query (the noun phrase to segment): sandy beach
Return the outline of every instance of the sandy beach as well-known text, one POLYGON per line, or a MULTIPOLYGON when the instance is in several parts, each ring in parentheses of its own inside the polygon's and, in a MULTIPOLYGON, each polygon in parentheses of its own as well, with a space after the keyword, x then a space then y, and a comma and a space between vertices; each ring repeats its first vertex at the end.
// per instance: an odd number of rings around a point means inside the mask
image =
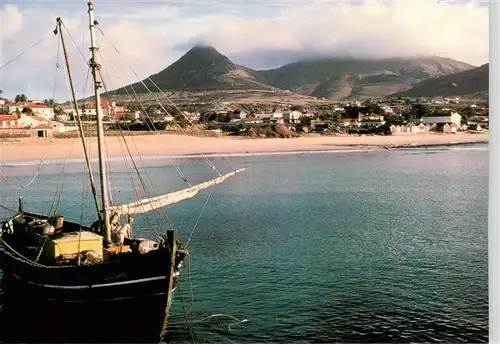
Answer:
MULTIPOLYGON (((458 143, 488 142, 488 134, 475 134, 461 133, 459 134, 422 134, 387 136, 313 136, 288 139, 252 139, 237 137, 223 137, 219 138, 197 137, 181 135, 155 135, 133 136, 125 137, 132 155, 150 156, 161 155, 184 155, 225 153, 229 154, 241 153, 311 151, 354 148, 359 147, 367 148, 386 147, 396 148, 411 145, 444 145, 458 143)), ((10 162, 21 162, 39 160, 75 159, 83 157, 79 139, 31 138, 25 139, 6 139, 0 140, 0 159, 3 163, 10 162)), ((106 137, 106 152, 108 157, 116 157, 123 156, 125 151, 123 140, 118 137, 106 137)), ((87 139, 92 159, 97 157, 97 147, 95 138, 87 139)))

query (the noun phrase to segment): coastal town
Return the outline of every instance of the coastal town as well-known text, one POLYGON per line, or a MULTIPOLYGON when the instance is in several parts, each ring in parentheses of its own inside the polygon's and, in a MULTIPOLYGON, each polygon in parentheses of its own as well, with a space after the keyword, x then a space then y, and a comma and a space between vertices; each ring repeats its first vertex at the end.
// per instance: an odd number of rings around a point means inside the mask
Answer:
MULTIPOLYGON (((226 102, 209 104, 189 104, 173 108, 166 105, 121 104, 111 100, 102 100, 101 109, 108 134, 123 128, 127 134, 146 134, 152 132, 176 133, 180 130, 198 136, 200 132, 212 136, 230 135, 252 137, 292 137, 313 135, 399 135, 437 133, 449 134, 466 132, 477 133, 487 132, 489 116, 487 102, 479 100, 474 101, 443 97, 434 99, 410 98, 340 102, 310 107, 288 104, 259 105, 235 104, 226 102)), ((51 99, 39 100, 30 100, 24 95, 18 95, 12 100, 0 98, 0 138, 46 137, 61 138, 78 136, 77 121, 75 107, 68 103, 58 104, 51 99)), ((79 114, 82 122, 91 136, 97 112, 95 102, 88 101, 79 103, 79 114)))

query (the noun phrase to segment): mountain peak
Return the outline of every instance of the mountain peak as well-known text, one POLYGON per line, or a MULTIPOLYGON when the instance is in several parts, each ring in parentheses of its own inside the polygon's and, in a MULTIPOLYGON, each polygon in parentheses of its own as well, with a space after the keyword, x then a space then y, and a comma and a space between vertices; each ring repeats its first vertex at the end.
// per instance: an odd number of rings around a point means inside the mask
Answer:
POLYGON ((211 45, 207 43, 199 42, 201 43, 196 43, 190 50, 186 52, 184 56, 189 55, 195 54, 210 55, 214 55, 218 56, 225 57, 211 45))
POLYGON ((208 49, 215 50, 215 49, 211 44, 206 42, 200 41, 201 42, 196 42, 190 50, 197 49, 208 49))
POLYGON ((150 76, 154 83, 163 90, 215 90, 238 89, 272 89, 272 87, 266 84, 261 75, 254 71, 243 67, 238 66, 215 49, 212 45, 202 42, 196 44, 175 62, 160 72, 150 76))

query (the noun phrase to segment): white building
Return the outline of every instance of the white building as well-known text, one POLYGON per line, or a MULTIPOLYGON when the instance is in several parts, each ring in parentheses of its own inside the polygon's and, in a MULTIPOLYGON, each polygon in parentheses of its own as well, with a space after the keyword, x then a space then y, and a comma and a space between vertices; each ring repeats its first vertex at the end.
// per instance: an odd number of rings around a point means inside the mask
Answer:
POLYGON ((175 120, 175 118, 171 115, 169 114, 163 117, 163 121, 168 122, 174 122, 175 120))
POLYGON ((271 118, 274 119, 283 119, 284 117, 283 112, 279 111, 275 111, 272 115, 271 118))
POLYGON ((18 126, 18 120, 17 115, 3 114, 1 115, 0 116, 0 129, 8 129, 17 128, 18 126))
POLYGON ((51 122, 47 119, 43 117, 35 115, 29 115, 21 114, 18 121, 19 127, 36 127, 43 124, 47 124, 51 122))
MULTIPOLYGON (((103 117, 116 118, 116 113, 121 112, 125 112, 126 110, 124 106, 119 106, 113 101, 101 100, 101 108, 103 117)), ((96 119, 97 114, 95 101, 90 101, 79 105, 80 109, 80 114, 92 120, 96 119)))
POLYGON ((380 108, 386 113, 390 113, 390 114, 394 113, 394 110, 390 107, 386 105, 385 105, 380 108))
POLYGON ((300 123, 300 119, 303 115, 302 112, 298 111, 292 111, 288 113, 284 113, 283 116, 284 121, 288 123, 300 123))
POLYGON ((461 115, 455 112, 450 112, 450 114, 449 115, 433 116, 431 115, 422 117, 422 123, 427 124, 444 124, 448 123, 449 124, 454 123, 459 129, 461 126, 461 115))
POLYGON ((127 111, 123 112, 117 112, 115 116, 115 119, 118 120, 128 120, 132 121, 135 120, 139 120, 141 116, 141 112, 139 111, 127 111))
POLYGON ((48 119, 53 119, 54 117, 54 111, 53 107, 49 106, 46 105, 42 103, 27 102, 25 103, 18 103, 10 104, 9 107, 9 113, 13 113, 17 111, 21 112, 26 108, 31 109, 34 114, 40 115, 47 118, 48 119))
POLYGON ((375 114, 365 115, 360 114, 358 117, 358 121, 361 123, 361 127, 368 128, 375 128, 380 126, 386 123, 384 119, 384 116, 375 114))

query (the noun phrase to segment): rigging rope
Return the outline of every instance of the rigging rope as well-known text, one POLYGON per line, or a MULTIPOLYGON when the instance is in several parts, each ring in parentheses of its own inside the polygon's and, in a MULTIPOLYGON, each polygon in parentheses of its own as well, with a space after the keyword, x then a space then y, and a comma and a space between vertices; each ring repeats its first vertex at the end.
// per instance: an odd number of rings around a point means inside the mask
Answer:
MULTIPOLYGON (((208 197, 200 214, 199 215, 195 225, 191 232, 190 238, 191 238, 198 225, 200 221, 207 204, 212 192, 212 189, 208 197)), ((144 189, 148 193, 146 189, 145 183, 143 181, 136 166, 131 154, 129 153, 133 162, 142 184, 144 189)), ((183 180, 189 184, 191 187, 191 183, 180 173, 178 172, 181 172, 177 165, 174 162, 174 166, 183 180)), ((211 162, 204 156, 203 156, 205 160, 220 176, 221 174, 211 162)), ((168 223, 169 223, 171 227, 173 227, 170 220, 166 214, 165 213, 168 223)), ((133 70, 129 65, 129 67, 136 76, 139 76, 133 70)), ((152 93, 147 87, 143 82, 143 84, 147 90, 151 93, 152 93)), ((130 85, 136 96, 138 96, 137 95, 134 90, 132 85, 130 85)), ((129 95, 130 95, 125 86, 125 92, 129 95)), ((117 50, 114 46, 113 47, 117 53, 121 56, 117 50)), ((180 130, 186 135, 185 130, 184 132, 180 126, 180 130)), ((168 113, 164 107, 160 104, 164 110, 164 111, 168 113)), ((148 112, 144 111, 147 117, 148 115, 149 118, 148 112)), ((141 105, 142 107, 142 104, 139 99, 140 106, 141 105)), ((121 130, 121 135, 123 135, 123 133, 121 130)), ((123 137, 123 138, 125 142, 125 138, 123 137)), ((102 34, 102 30, 100 30, 101 32, 102 34)), ((134 143, 135 145, 135 140, 134 143)))
MULTIPOLYGON (((41 168, 43 164, 43 158, 40 162, 39 166, 37 170, 31 179, 26 184, 22 185, 18 185, 13 183, 8 180, 7 176, 3 173, 1 169, 0 170, 0 175, 5 182, 11 187, 21 189, 29 187, 35 180, 39 174, 41 170, 41 168)), ((0 167, 5 167, 5 165, 1 165, 0 167)))
POLYGON ((198 323, 205 322, 213 318, 218 317, 228 317, 232 319, 237 321, 237 322, 229 324, 227 328, 231 331, 232 330, 231 327, 240 324, 248 322, 248 319, 239 319, 231 315, 218 313, 217 314, 213 314, 204 318, 200 320, 196 320, 191 322, 194 323, 198 323))
MULTIPOLYGON (((9 185, 14 188, 23 189, 28 187, 35 181, 39 174, 44 163, 44 159, 48 144, 48 136, 45 139, 45 146, 42 153, 42 158, 41 158, 35 173, 33 176, 26 184, 22 185, 15 184, 8 180, 7 176, 3 173, 2 168, 4 168, 5 164, 0 164, 0 177, 9 185)), ((60 53, 61 43, 59 39, 57 41, 57 51, 55 69, 55 73, 53 85, 53 101, 55 98, 55 93, 57 82, 57 72, 60 67, 60 53)), ((34 47, 43 41, 42 38, 40 41, 32 45, 30 48, 34 47)), ((15 58, 6 63, 2 68, 11 62, 15 60, 15 58)), ((54 105, 54 100, 52 106, 55 116, 54 105)), ((16 56, 16 58, 21 56, 24 52, 16 56)), ((2 157, 3 155, 3 149, 2 151, 2 157)))
MULTIPOLYGON (((176 286, 179 290, 179 296, 181 303, 185 320, 189 330, 192 341, 195 343, 193 330, 190 322, 189 315, 188 311, 186 311, 184 300, 183 300, 180 286, 181 284, 179 279, 179 284, 178 282, 176 286)), ((165 343, 164 340, 165 333, 163 331, 160 335, 160 339, 159 343, 165 343)))
MULTIPOLYGON (((168 112, 155 95, 140 78, 138 74, 135 71, 129 64, 124 61, 124 62, 145 88, 153 97, 162 109, 164 111, 168 114, 168 112)), ((165 97, 172 105, 173 103, 174 108, 178 110, 181 115, 183 115, 182 111, 177 107, 163 91, 148 77, 148 79, 165 97)), ((220 176, 222 176, 222 174, 215 166, 206 156, 206 155, 202 153, 201 156, 212 169, 220 176)), ((112 44, 99 26, 96 26, 102 35, 108 42, 113 48, 123 61, 124 59, 116 47, 112 44)), ((180 131, 187 136, 187 133, 179 126, 180 131)))
POLYGON ((74 137, 68 149, 67 154, 62 167, 61 174, 63 175, 62 182, 55 191, 54 196, 53 202, 49 211, 49 215, 53 215, 59 212, 60 208, 59 209, 60 205, 67 174, 65 173, 64 173, 67 165, 67 161, 73 150, 76 139, 74 137))
MULTIPOLYGON (((153 97, 165 113, 169 114, 165 107, 161 103, 156 96, 140 78, 138 74, 135 71, 129 64, 125 62, 123 57, 120 53, 115 45, 113 45, 104 33, 102 29, 98 25, 97 27, 101 34, 113 48, 117 54, 128 67, 132 73, 136 76, 139 81, 144 87, 153 97)), ((174 107, 180 114, 184 116, 182 112, 172 101, 159 87, 149 76, 146 80, 149 80, 156 88, 174 107)), ((197 227, 208 202, 212 193, 212 189, 206 201, 193 229, 192 230, 188 240, 188 244, 191 239, 193 234, 197 227)), ((202 153, 201 156, 210 167, 220 176, 222 175, 221 173, 211 161, 202 153)), ((129 83, 131 88, 136 96, 139 100, 140 105, 144 108, 131 83, 129 83)), ((180 125, 178 125, 179 129, 183 134, 187 136, 187 134, 180 125)), ((232 165, 231 161, 224 155, 225 160, 226 160, 232 165)), ((128 96, 130 96, 125 86, 124 89, 128 96)), ((149 117, 148 111, 144 111, 145 115, 149 117)), ((136 168, 137 173, 139 173, 134 161, 133 163, 136 168)), ((143 182, 141 177, 141 183, 145 188, 143 182)), ((189 183, 188 180, 183 178, 183 180, 189 183)), ((124 132, 121 132, 122 137, 124 132)), ((126 139, 123 137, 124 141, 126 139)))
POLYGON ((0 203, 0 208, 4 208, 2 209, 16 213, 19 211, 15 210, 14 210, 8 207, 1 204, 0 203))
POLYGON ((206 199, 201 211, 190 234, 186 243, 185 246, 187 248, 191 240, 193 234, 196 229, 207 206, 209 200, 213 192, 214 188, 214 186, 211 187, 210 192, 206 199))
POLYGON ((58 37, 57 42, 58 42, 57 46, 57 50, 55 70, 54 80, 52 96, 52 107, 54 115, 54 119, 56 115, 55 106, 55 98, 57 82, 58 70, 60 68, 60 64, 59 62, 61 45, 61 41, 58 37))
MULTIPOLYGON (((70 38, 75 45, 78 50, 79 51, 81 56, 85 59, 82 52, 78 47, 75 41, 72 36, 67 29, 63 22, 61 20, 61 22, 64 26, 68 34, 69 37, 70 35, 70 38)), ((86 85, 87 81, 89 74, 87 70, 87 74, 86 78, 85 83, 86 85)), ((110 188, 112 187, 111 182, 109 186, 110 188)), ((109 163, 107 162, 106 162, 108 167, 109 167, 109 163)), ((101 79, 103 79, 102 77, 102 73, 101 75, 101 79)), ((112 199, 111 197, 111 202, 113 202, 112 199)), ((105 87, 104 83, 103 81, 103 84, 105 87)), ((83 38, 82 41, 84 40, 83 38)))
MULTIPOLYGON (((131 88, 134 93, 136 101, 138 102, 143 112, 152 124, 153 128, 157 134, 160 134, 156 128, 153 121, 144 105, 140 98, 137 94, 131 83, 126 76, 124 72, 125 77, 125 81, 129 84, 131 88)), ((189 186, 193 186, 192 185, 186 175, 185 175, 172 157, 168 156, 167 158, 169 159, 179 175, 183 181, 185 181, 189 186)), ((127 94, 127 96, 131 96, 125 85, 124 89, 127 94)), ((109 82, 111 85, 111 80, 107 72, 109 82)), ((145 122, 149 129, 150 129, 148 121, 145 122)), ((104 59, 102 52, 99 52, 102 58, 104 59)), ((127 123, 127 128, 129 132, 131 131, 127 123)), ((109 64, 113 67, 114 68, 113 64, 109 64)), ((136 148, 137 150, 137 145, 136 148)))
POLYGON ((0 70, 2 69, 11 63, 15 60, 23 55, 24 55, 24 53, 30 50, 44 41, 44 38, 43 38, 38 41, 30 46, 30 47, 23 51, 19 54, 14 57, 1 66, 0 65, 0 70))
MULTIPOLYGON (((139 169, 135 160, 131 152, 128 144, 124 135, 121 127, 119 127, 119 132, 132 163, 135 171, 136 172, 141 185, 147 197, 150 198, 151 194, 147 185, 144 179, 141 175, 139 169)), ((164 214, 165 219, 171 228, 173 228, 173 224, 167 214, 164 214)), ((154 211, 154 215, 156 218, 158 226, 161 226, 161 220, 158 216, 158 212, 154 211)), ((154 188, 149 177, 149 175, 145 169, 145 176, 149 179, 150 183, 149 184, 154 188)), ((140 152, 135 141, 132 136, 132 142, 133 142, 138 153, 140 152)), ((138 154, 140 162, 144 167, 144 163, 140 154, 138 154)), ((153 228, 153 232, 155 232, 155 235, 159 236, 159 234, 153 228)), ((103 82, 103 86, 106 92, 107 90, 106 86, 103 82)), ((127 124, 128 131, 130 132, 130 129, 127 124)), ((143 217, 146 219, 148 217, 143 217)), ((101 77, 102 80, 102 74, 101 77)), ((109 74, 108 77, 109 80, 109 74)), ((135 189, 135 183, 134 186, 135 189)))
POLYGON ((72 41, 78 51, 83 59, 85 61, 86 65, 90 66, 89 62, 85 57, 83 53, 76 42, 67 28, 62 20, 61 21, 62 25, 66 30, 66 32, 72 41))

